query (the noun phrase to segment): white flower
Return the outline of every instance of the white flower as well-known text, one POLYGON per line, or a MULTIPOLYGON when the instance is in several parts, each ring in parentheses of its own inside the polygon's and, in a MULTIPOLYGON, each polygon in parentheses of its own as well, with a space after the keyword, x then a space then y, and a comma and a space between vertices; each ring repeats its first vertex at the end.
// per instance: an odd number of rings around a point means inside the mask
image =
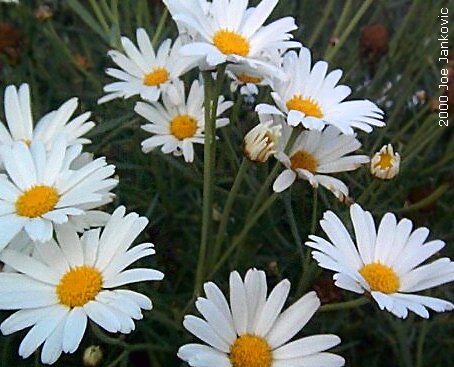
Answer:
POLYGON ((391 144, 383 146, 373 157, 371 161, 370 167, 370 171, 372 175, 376 177, 381 179, 388 180, 393 178, 399 173, 400 163, 400 157, 399 153, 393 151, 393 148, 391 144))
POLYGON ((64 103, 58 110, 52 111, 44 115, 33 127, 33 120, 31 108, 29 84, 23 84, 17 89, 12 85, 7 86, 5 90, 4 103, 5 116, 8 128, 0 120, 0 145, 10 145, 18 141, 22 141, 30 145, 34 140, 38 139, 44 143, 46 150, 50 150, 54 141, 59 134, 65 134, 68 145, 91 143, 90 140, 81 137, 95 126, 94 122, 88 120, 91 114, 87 112, 71 120, 70 120, 78 105, 78 98, 73 98, 64 103))
POLYGON ((4 163, 7 175, 0 175, 0 250, 4 248, 17 233, 24 229, 32 240, 41 242, 49 240, 52 236, 54 224, 66 223, 73 216, 85 215, 85 210, 104 204, 112 199, 112 195, 109 191, 119 183, 116 179, 110 178, 114 172, 114 166, 106 164, 105 158, 99 158, 85 165, 79 169, 70 169, 71 162, 81 153, 81 145, 73 145, 67 149, 65 139, 61 136, 56 139, 50 152, 46 152, 43 144, 39 141, 34 141, 29 148, 24 142, 18 142, 10 146, 3 146, 0 153, 4 163))
MULTIPOLYGON (((150 122, 152 122, 141 127, 146 131, 154 135, 141 143, 143 152, 147 153, 159 146, 162 146, 161 151, 166 154, 172 153, 177 156, 183 155, 186 162, 193 162, 194 154, 193 143, 204 144, 205 114, 203 105, 204 101, 204 88, 197 80, 192 83, 190 90, 186 99, 184 84, 180 79, 168 87, 167 91, 163 95, 163 105, 156 103, 149 104, 142 102, 138 102, 135 107, 135 111, 150 122)), ((224 98, 221 96, 218 103, 217 110, 217 117, 233 105, 233 103, 224 101, 224 98)), ((218 118, 216 121, 216 128, 223 127, 229 123, 229 118, 218 118)))
POLYGON ((188 344, 181 347, 178 352, 179 357, 194 367, 218 366, 223 367, 293 367, 313 366, 334 367, 345 366, 343 357, 324 351, 340 343, 340 338, 335 335, 317 335, 305 337, 288 343, 308 322, 320 306, 320 302, 315 292, 311 292, 302 297, 285 311, 281 313, 290 289, 290 281, 282 280, 271 292, 267 299, 267 286, 265 272, 252 269, 247 272, 244 283, 237 271, 230 273, 230 306, 219 288, 213 282, 205 283, 204 287, 206 298, 199 297, 195 305, 205 319, 190 315, 186 316, 183 323, 185 328, 206 344, 188 344))
POLYGON ((213 0, 208 7, 208 15, 199 5, 199 11, 185 12, 183 8, 180 13, 172 14, 177 24, 183 25, 194 33, 198 35, 198 41, 183 46, 181 52, 186 55, 192 55, 202 57, 207 64, 213 66, 227 62, 246 64, 255 67, 267 68, 278 72, 275 67, 263 59, 263 54, 276 52, 276 50, 285 50, 292 47, 301 47, 300 42, 287 41, 293 37, 289 32, 296 29, 294 18, 290 17, 282 18, 266 26, 262 26, 277 4, 279 0, 262 0, 256 7, 248 8, 249 0, 213 0))
POLYGON ((271 155, 277 153, 277 147, 281 134, 281 125, 277 125, 273 126, 273 121, 269 121, 265 122, 261 122, 247 133, 244 139, 244 154, 249 160, 262 163, 266 162, 271 155))
POLYGON ((0 260, 14 268, 19 273, 0 273, 0 310, 19 310, 6 319, 0 326, 2 333, 7 335, 32 326, 20 344, 19 353, 23 358, 27 358, 44 343, 41 354, 41 362, 52 365, 63 352, 72 353, 76 351, 83 337, 88 318, 109 332, 129 333, 135 329, 134 321, 142 318, 141 309, 149 310, 153 307, 150 299, 144 295, 130 290, 115 288, 131 283, 152 280, 162 280, 163 274, 157 270, 140 268, 125 270, 129 265, 142 258, 154 254, 153 243, 144 243, 129 249, 133 241, 146 226, 149 220, 134 213, 126 215, 124 207, 119 207, 114 213, 103 231, 96 229, 88 231, 80 238, 70 226, 62 226, 57 229, 57 243, 53 240, 37 245, 37 251, 41 254, 40 258, 33 258, 7 249, 0 253, 0 260))
POLYGON ((270 84, 270 78, 266 77, 267 73, 267 70, 261 70, 261 67, 253 68, 245 64, 231 64, 227 66, 226 73, 232 80, 230 88, 231 92, 235 92, 240 87, 240 93, 245 96, 252 96, 257 95, 259 91, 257 86, 264 86, 270 84))
POLYGON ((160 46, 156 55, 148 35, 144 29, 139 28, 136 35, 137 37, 138 48, 134 45, 132 41, 126 37, 122 37, 121 40, 126 55, 116 50, 111 50, 108 54, 120 69, 110 68, 106 69, 107 74, 119 80, 120 81, 105 85, 104 90, 108 94, 98 100, 98 103, 103 103, 118 98, 128 98, 135 95, 140 95, 144 100, 155 101, 159 99, 161 91, 165 89, 170 82, 178 78, 195 66, 197 60, 193 57, 185 57, 180 55, 181 39, 177 39, 171 48, 171 40, 167 39, 160 46))
POLYGON ((412 231, 412 221, 403 218, 398 223, 394 214, 388 212, 382 217, 377 233, 372 215, 357 204, 350 206, 350 213, 356 237, 356 245, 352 240, 345 226, 333 212, 327 211, 320 223, 331 242, 316 236, 308 236, 313 241, 305 244, 317 250, 311 253, 321 267, 335 271, 334 278, 338 287, 357 293, 369 292, 381 308, 385 309, 401 318, 406 318, 409 310, 425 318, 430 317, 426 307, 438 312, 449 311, 454 308, 452 303, 436 298, 418 295, 412 293, 435 287, 454 280, 454 263, 448 258, 440 258, 428 264, 420 265, 444 247, 445 243, 440 240, 425 242, 429 234, 429 230, 423 227, 412 231))
POLYGON ((372 126, 384 126, 382 119, 383 111, 370 101, 366 100, 359 100, 343 101, 350 94, 352 89, 344 85, 336 86, 342 75, 342 71, 338 69, 327 74, 328 64, 324 61, 318 61, 311 70, 311 54, 309 49, 301 48, 299 55, 293 51, 288 52, 284 57, 283 68, 286 78, 274 81, 274 91, 272 96, 278 108, 267 104, 259 104, 256 109, 260 114, 272 114, 285 115, 289 125, 296 126, 300 124, 309 129, 322 130, 325 125, 334 125, 345 134, 352 135, 354 127, 367 132, 372 132, 372 126))
POLYGON ((341 134, 339 130, 332 126, 328 126, 324 131, 308 130, 301 132, 291 148, 289 154, 284 153, 284 149, 290 136, 289 128, 284 125, 284 129, 287 129, 281 144, 280 152, 276 154, 276 158, 287 168, 278 176, 273 185, 274 192, 280 192, 286 189, 298 178, 307 180, 312 186, 316 188, 321 185, 328 189, 341 201, 347 197, 349 192, 348 187, 339 179, 326 175, 326 174, 350 171, 354 170, 364 164, 369 162, 369 157, 362 155, 346 155, 355 151, 361 147, 361 143, 356 139, 356 135, 347 135, 341 134))

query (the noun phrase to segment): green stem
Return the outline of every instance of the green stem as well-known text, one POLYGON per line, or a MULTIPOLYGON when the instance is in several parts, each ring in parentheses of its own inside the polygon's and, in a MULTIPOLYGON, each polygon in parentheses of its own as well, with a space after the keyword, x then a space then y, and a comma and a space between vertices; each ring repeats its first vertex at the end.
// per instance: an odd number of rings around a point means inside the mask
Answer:
POLYGON ((160 19, 158 24, 154 35, 152 39, 152 43, 153 47, 157 48, 157 43, 164 29, 169 13, 169 12, 166 6, 163 12, 160 19))
POLYGON ((222 242, 225 237, 227 225, 230 217, 230 213, 242 182, 245 175, 249 166, 249 161, 244 157, 240 166, 233 184, 228 196, 223 210, 221 219, 216 239, 214 246, 213 251, 212 261, 214 262, 218 258, 222 242))
POLYGON ((108 24, 107 23, 106 18, 105 18, 103 13, 102 13, 101 9, 98 4, 97 1, 93 0, 89 0, 91 6, 101 26, 107 34, 110 32, 110 28, 108 24))
POLYGON ((392 212, 399 213, 406 213, 415 211, 423 209, 430 205, 436 201, 449 189, 450 185, 449 183, 445 183, 439 187, 427 197, 413 204, 402 208, 396 209, 392 212))
POLYGON ((354 300, 343 302, 331 304, 324 305, 320 307, 319 311, 322 312, 329 312, 333 311, 351 309, 359 307, 366 304, 371 300, 365 297, 361 297, 354 300))
POLYGON ((318 23, 315 29, 312 33, 307 45, 311 48, 318 39, 319 36, 323 29, 326 29, 325 24, 331 14, 331 12, 334 6, 335 1, 334 0, 330 0, 329 2, 323 10, 323 15, 321 19, 318 23))
POLYGON ((419 337, 417 342, 416 361, 416 367, 422 367, 423 365, 423 359, 424 343, 429 327, 428 328, 428 323, 427 321, 423 321, 421 327, 419 337))

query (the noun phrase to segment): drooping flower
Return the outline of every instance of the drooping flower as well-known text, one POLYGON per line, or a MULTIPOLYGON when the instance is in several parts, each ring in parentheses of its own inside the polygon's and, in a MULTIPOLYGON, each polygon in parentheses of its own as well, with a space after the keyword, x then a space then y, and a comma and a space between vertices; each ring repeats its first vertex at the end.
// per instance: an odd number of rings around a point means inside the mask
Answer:
POLYGON ((280 192, 286 189, 298 178, 306 180, 316 189, 320 184, 331 191, 338 199, 342 201, 348 196, 349 192, 348 188, 342 181, 327 174, 343 172, 355 170, 362 165, 369 162, 369 157, 364 155, 348 155, 361 147, 361 143, 356 139, 356 135, 343 135, 338 129, 333 126, 327 127, 324 131, 308 130, 301 132, 289 150, 289 154, 285 153, 285 148, 290 137, 289 128, 284 125, 284 129, 288 130, 283 136, 280 149, 275 157, 287 168, 277 178, 273 185, 274 191, 280 192))
POLYGON ((373 176, 380 179, 389 180, 395 177, 399 173, 400 163, 400 156, 398 152, 394 152, 392 145, 388 144, 383 146, 372 158, 370 166, 370 171, 373 176))
MULTIPOLYGON (((179 80, 173 83, 163 95, 163 104, 138 102, 134 111, 152 123, 142 126, 142 129, 154 135, 141 143, 143 152, 147 153, 159 146, 162 146, 161 151, 166 154, 172 153, 177 156, 183 155, 186 162, 192 162, 194 158, 193 143, 204 144, 205 117, 204 106, 204 88, 196 79, 192 84, 187 97, 186 95, 183 81, 179 80)), ((220 96, 217 108, 217 116, 219 116, 234 104, 229 101, 224 101, 224 97, 220 96)), ((216 121, 216 128, 223 127, 229 123, 229 118, 218 118, 216 121)))
POLYGON ((413 294, 419 291, 429 289, 454 280, 454 262, 445 257, 423 265, 422 264, 446 245, 442 240, 426 241, 430 231, 426 228, 422 227, 412 231, 413 225, 409 219, 402 219, 398 223, 394 214, 386 213, 381 220, 377 232, 372 215, 354 203, 350 208, 350 214, 355 234, 356 244, 341 221, 332 211, 326 211, 320 223, 330 241, 311 235, 306 245, 315 249, 311 254, 321 267, 334 271, 335 284, 339 287, 360 294, 369 292, 381 309, 386 310, 401 318, 406 318, 409 310, 425 318, 429 317, 428 308, 438 312, 454 310, 454 305, 450 302, 437 298, 413 294))
POLYGON ((277 107, 267 104, 260 104, 256 108, 259 114, 274 114, 286 116, 289 126, 296 126, 301 125, 309 129, 321 130, 327 125, 333 125, 345 134, 353 135, 353 128, 357 128, 367 132, 372 132, 372 126, 384 126, 383 118, 383 111, 372 102, 368 100, 357 100, 343 101, 351 94, 351 89, 344 85, 336 85, 342 76, 342 71, 338 69, 327 74, 328 64, 324 61, 319 61, 312 67, 310 50, 306 48, 301 48, 299 55, 293 51, 288 52, 283 58, 283 71, 287 77, 277 79, 273 84, 274 91, 272 95, 277 107))
POLYGON ((340 338, 335 335, 313 335, 289 342, 309 321, 320 306, 320 302, 314 291, 302 297, 285 311, 281 313, 290 289, 290 281, 282 280, 271 292, 267 299, 267 286, 265 272, 252 269, 247 272, 244 282, 236 271, 230 273, 230 306, 219 288, 213 282, 205 283, 204 287, 206 298, 199 297, 195 305, 204 319, 190 315, 185 317, 183 324, 186 329, 207 344, 188 344, 181 347, 178 352, 179 357, 194 367, 216 366, 229 367, 291 367, 313 366, 336 367, 344 366, 345 361, 342 357, 325 351, 340 343, 340 338))
POLYGON ((17 233, 24 229, 33 241, 45 242, 49 240, 52 236, 54 225, 66 223, 71 217, 84 215, 87 210, 111 201, 113 196, 109 191, 118 184, 117 179, 111 178, 114 172, 115 166, 106 164, 105 158, 99 158, 78 169, 71 169, 70 165, 79 156, 82 148, 79 144, 67 148, 66 141, 63 136, 59 136, 54 143, 50 151, 46 152, 43 144, 38 140, 33 141, 29 148, 24 142, 17 142, 10 146, 1 146, 0 155, 5 165, 6 175, 0 176, 0 250, 4 248, 17 233))
POLYGON ((62 353, 75 353, 81 342, 89 319, 109 332, 129 333, 135 329, 134 320, 142 319, 142 310, 150 310, 152 306, 151 300, 146 296, 131 290, 115 288, 140 281, 161 280, 164 276, 158 270, 143 268, 125 269, 139 259, 155 254, 153 243, 144 243, 130 248, 133 241, 147 225, 148 220, 133 213, 125 215, 125 207, 119 207, 114 213, 102 232, 100 228, 87 231, 80 238, 70 226, 61 226, 56 229, 57 242, 53 240, 41 244, 37 249, 39 257, 31 257, 7 249, 0 253, 0 261, 15 269, 18 273, 0 273, 0 310, 19 310, 2 322, 0 329, 5 336, 26 328, 31 327, 19 346, 19 354, 25 359, 43 344, 41 355, 41 361, 46 364, 53 364, 62 353))
POLYGON ((197 61, 194 57, 185 57, 180 54, 181 42, 179 38, 171 45, 172 41, 169 38, 162 43, 156 53, 155 52, 148 35, 143 28, 138 28, 136 34, 137 37, 138 49, 128 37, 122 37, 121 40, 125 54, 115 50, 109 51, 109 55, 119 68, 107 68, 106 74, 120 80, 106 85, 103 90, 108 94, 98 100, 98 103, 104 103, 112 100, 116 98, 129 98, 135 95, 140 95, 141 98, 150 101, 158 101, 161 91, 165 89, 171 82, 177 79, 195 66, 197 61))
POLYGON ((297 28, 294 18, 290 17, 282 18, 267 25, 263 25, 277 4, 279 0, 263 0, 255 7, 248 8, 248 0, 214 0, 207 6, 201 1, 196 11, 185 12, 183 8, 172 15, 177 24, 185 26, 191 32, 196 35, 196 41, 183 46, 181 50, 182 54, 197 56, 211 67, 227 62, 249 65, 254 68, 261 67, 279 72, 276 68, 263 58, 263 53, 273 53, 277 50, 285 50, 289 48, 302 46, 299 42, 288 41, 294 37, 289 32, 297 28))
POLYGON ((64 134, 68 145, 91 143, 89 139, 82 137, 95 126, 94 122, 88 120, 90 117, 91 113, 87 112, 71 120, 71 118, 78 106, 78 98, 72 98, 67 101, 56 110, 45 114, 34 126, 31 105, 29 84, 22 84, 18 89, 13 85, 6 86, 4 100, 4 110, 7 127, 0 120, 0 145, 10 145, 18 141, 22 141, 29 145, 37 139, 44 143, 46 150, 49 151, 58 135, 64 134))
POLYGON ((281 134, 281 125, 273 125, 273 121, 268 121, 266 122, 261 122, 252 129, 245 135, 244 142, 244 153, 247 158, 252 161, 262 163, 266 162, 271 155, 277 153, 277 148, 281 134))

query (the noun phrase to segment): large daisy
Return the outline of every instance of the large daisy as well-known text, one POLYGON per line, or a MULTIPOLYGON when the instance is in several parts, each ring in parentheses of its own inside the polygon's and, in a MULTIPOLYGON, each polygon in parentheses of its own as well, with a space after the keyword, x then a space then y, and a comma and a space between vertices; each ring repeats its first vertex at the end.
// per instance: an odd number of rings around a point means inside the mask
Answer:
POLYGON ((423 227, 412 231, 413 226, 411 220, 403 219, 398 222, 394 214, 386 213, 381 220, 377 232, 372 215, 357 204, 350 206, 350 214, 355 233, 356 243, 352 241, 351 237, 341 220, 332 211, 326 211, 320 223, 330 241, 312 235, 306 245, 316 249, 311 253, 321 267, 335 271, 334 279, 337 286, 356 293, 370 293, 381 309, 385 309, 401 318, 406 318, 409 310, 425 318, 429 317, 428 308, 438 312, 454 310, 454 305, 450 302, 436 298, 413 294, 419 291, 429 289, 454 280, 454 263, 448 258, 439 258, 433 262, 420 265, 444 247, 445 243, 439 239, 426 242, 430 230, 423 227))
POLYGON ((299 42, 288 41, 294 37, 289 32, 297 28, 294 18, 290 17, 282 18, 265 26, 263 25, 277 4, 279 0, 262 0, 256 7, 248 8, 249 0, 213 0, 208 6, 208 13, 203 9, 204 5, 199 5, 199 11, 185 12, 183 8, 179 13, 172 14, 173 18, 178 24, 183 25, 197 35, 198 41, 190 43, 182 47, 181 52, 185 55, 192 55, 201 57, 204 62, 211 66, 215 66, 224 62, 243 63, 256 67, 260 66, 277 71, 275 67, 263 59, 263 53, 272 53, 278 50, 285 50, 289 48, 302 46, 299 42))
POLYGON ((336 85, 342 76, 342 71, 338 69, 327 74, 328 64, 324 61, 318 61, 311 69, 311 54, 309 49, 301 48, 299 55, 292 50, 284 56, 282 69, 287 77, 275 80, 272 96, 278 108, 267 104, 259 104, 256 109, 260 114, 272 114, 285 115, 289 125, 296 126, 300 124, 309 129, 322 130, 325 125, 333 125, 346 134, 352 135, 354 127, 370 133, 373 126, 384 126, 383 117, 383 111, 372 102, 368 100, 357 100, 343 101, 351 94, 351 89, 344 85, 336 85))
POLYGON ((22 84, 18 89, 12 85, 6 86, 4 97, 4 111, 7 127, 0 120, 0 144, 12 144, 18 141, 23 141, 30 145, 36 138, 43 142, 47 150, 51 148, 54 141, 59 134, 65 134, 68 145, 91 143, 89 139, 81 137, 95 126, 94 122, 88 120, 91 114, 87 112, 71 120, 71 118, 78 106, 78 98, 73 98, 69 100, 56 110, 50 112, 45 115, 33 126, 33 120, 31 106, 29 84, 22 84))
POLYGON ((79 169, 70 169, 71 162, 80 154, 81 146, 75 145, 67 149, 66 142, 63 136, 59 136, 55 142, 50 152, 46 152, 43 144, 39 141, 34 141, 29 148, 24 142, 18 142, 10 146, 3 146, 0 151, 5 167, 6 175, 0 175, 0 250, 4 248, 13 237, 24 228, 32 240, 41 242, 49 240, 52 236, 54 224, 66 223, 73 216, 84 215, 88 205, 90 210, 97 205, 101 205, 112 198, 111 189, 117 185, 118 181, 111 177, 114 172, 115 166, 106 164, 105 158, 99 158, 85 165, 79 169))
MULTIPOLYGON (((204 101, 204 88, 197 80, 193 82, 186 99, 184 84, 181 80, 177 80, 173 84, 169 86, 167 92, 163 94, 163 105, 156 103, 149 104, 142 102, 138 102, 135 107, 135 111, 152 123, 142 126, 143 129, 154 135, 141 142, 142 149, 146 154, 160 145, 162 152, 167 154, 172 153, 177 156, 183 155, 186 162, 193 162, 194 154, 193 143, 204 144, 205 114, 203 105, 204 101)), ((229 101, 224 101, 222 95, 219 99, 217 109, 217 116, 219 116, 234 104, 229 101)), ((229 123, 229 118, 218 118, 216 121, 216 128, 223 127, 229 123)))
POLYGON ((339 200, 343 200, 348 196, 349 192, 348 188, 342 181, 327 174, 343 172, 355 170, 362 165, 369 162, 369 157, 365 155, 348 155, 361 147, 361 143, 356 139, 355 135, 344 135, 337 128, 330 126, 323 131, 311 130, 302 131, 291 147, 288 155, 284 150, 287 144, 290 134, 291 129, 284 124, 284 132, 279 152, 275 156, 286 168, 276 179, 273 186, 274 191, 280 192, 286 189, 298 178, 306 180, 316 189, 320 184, 331 191, 339 200))
POLYGON ((170 82, 180 77, 196 65, 197 59, 193 57, 187 57, 180 55, 181 39, 177 39, 172 46, 170 39, 165 40, 160 46, 156 54, 150 40, 148 35, 144 29, 139 28, 136 35, 137 37, 138 49, 130 39, 122 36, 121 41, 126 55, 116 50, 109 51, 109 55, 119 68, 107 68, 106 74, 120 80, 106 85, 103 90, 108 94, 98 100, 98 103, 103 103, 116 98, 128 98, 135 95, 140 95, 143 99, 151 101, 157 101, 160 96, 161 90, 165 89, 170 82))
POLYGON ((42 363, 53 364, 63 352, 72 353, 76 351, 83 337, 88 318, 109 332, 129 333, 135 329, 134 321, 142 318, 141 309, 150 310, 152 306, 151 300, 144 295, 127 289, 114 289, 135 282, 163 279, 163 274, 157 270, 144 268, 125 269, 137 260, 155 253, 152 243, 139 244, 130 249, 132 243, 149 221, 133 212, 125 216, 125 207, 119 207, 113 214, 102 233, 100 228, 88 231, 81 237, 69 226, 61 226, 56 230, 57 242, 52 240, 37 247, 38 256, 32 257, 7 249, 0 253, 0 260, 17 271, 17 273, 0 273, 0 310, 19 310, 0 324, 0 331, 5 335, 27 328, 32 327, 20 344, 19 353, 25 359, 44 343, 41 354, 42 363))
POLYGON ((244 282, 236 271, 230 274, 230 306, 219 288, 212 282, 204 284, 206 298, 199 297, 195 305, 204 319, 190 315, 186 316, 183 323, 185 328, 206 344, 188 344, 181 347, 178 352, 179 357, 194 367, 216 366, 221 367, 297 367, 312 366, 335 367, 343 366, 345 362, 342 357, 325 351, 340 343, 340 338, 335 335, 322 335, 308 336, 288 343, 308 322, 320 306, 320 302, 315 292, 311 292, 302 297, 285 311, 281 313, 290 289, 290 281, 282 280, 271 292, 267 299, 267 286, 265 272, 252 269, 247 272, 244 282))

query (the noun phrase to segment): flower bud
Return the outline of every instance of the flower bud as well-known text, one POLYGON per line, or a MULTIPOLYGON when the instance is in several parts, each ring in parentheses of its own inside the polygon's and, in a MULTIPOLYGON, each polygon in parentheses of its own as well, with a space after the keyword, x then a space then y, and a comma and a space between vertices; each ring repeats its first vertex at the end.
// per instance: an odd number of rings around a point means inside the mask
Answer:
POLYGON ((399 173, 400 161, 400 155, 396 152, 394 152, 391 144, 383 146, 372 158, 370 166, 370 171, 372 175, 380 179, 388 180, 393 178, 399 173))
POLYGON ((261 122, 247 133, 244 139, 244 154, 250 161, 265 163, 272 154, 276 153, 276 149, 281 133, 281 126, 272 126, 273 122, 271 120, 266 122, 261 122))
POLYGON ((91 346, 85 349, 83 356, 83 363, 85 367, 95 367, 99 366, 101 362, 103 357, 103 353, 100 347, 101 346, 91 345, 91 346))

